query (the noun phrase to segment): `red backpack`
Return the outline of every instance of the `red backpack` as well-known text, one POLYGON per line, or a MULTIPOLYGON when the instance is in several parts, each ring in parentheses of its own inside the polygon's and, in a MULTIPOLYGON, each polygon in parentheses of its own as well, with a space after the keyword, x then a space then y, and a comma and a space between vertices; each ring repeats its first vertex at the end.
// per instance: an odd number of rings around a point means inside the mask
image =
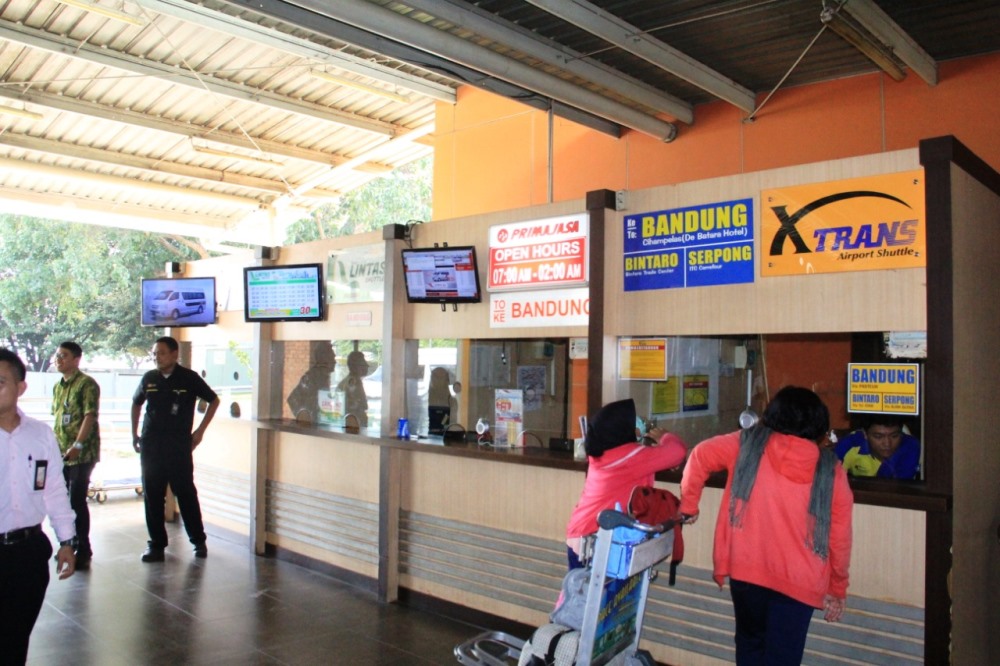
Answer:
POLYGON ((679 519, 679 513, 680 500, 671 492, 665 489, 648 486, 636 486, 633 490, 628 505, 628 513, 634 518, 646 524, 660 524, 673 519, 677 520, 673 528, 674 536, 674 541, 669 572, 669 585, 674 586, 676 578, 676 569, 683 559, 684 551, 682 532, 682 524, 679 519))

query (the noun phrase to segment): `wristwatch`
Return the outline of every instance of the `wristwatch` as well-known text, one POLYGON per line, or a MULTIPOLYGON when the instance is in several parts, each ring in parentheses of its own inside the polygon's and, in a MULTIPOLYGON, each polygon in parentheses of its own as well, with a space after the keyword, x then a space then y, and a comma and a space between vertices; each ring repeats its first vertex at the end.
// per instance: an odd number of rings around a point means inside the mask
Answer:
POLYGON ((77 450, 81 450, 85 447, 84 446, 81 442, 77 441, 72 445, 72 448, 77 450))
POLYGON ((68 546, 73 548, 75 550, 78 544, 78 540, 76 536, 75 536, 70 539, 66 540, 61 540, 59 543, 60 547, 64 547, 68 546))

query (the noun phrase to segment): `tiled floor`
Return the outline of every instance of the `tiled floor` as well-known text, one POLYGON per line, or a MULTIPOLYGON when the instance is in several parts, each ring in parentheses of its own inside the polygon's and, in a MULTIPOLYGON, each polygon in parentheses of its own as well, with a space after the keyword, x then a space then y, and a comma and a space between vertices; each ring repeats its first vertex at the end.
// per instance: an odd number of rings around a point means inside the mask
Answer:
POLYGON ((94 558, 91 569, 62 582, 53 577, 31 640, 28 663, 37 666, 60 664, 87 666, 212 664, 393 665, 457 664, 452 652, 454 645, 479 632, 476 627, 396 605, 379 605, 372 593, 278 559, 252 556, 244 545, 229 542, 209 532, 209 558, 196 560, 179 524, 168 525, 171 542, 165 563, 146 564, 139 561, 146 539, 141 498, 129 493, 111 495, 106 504, 91 503, 94 558))

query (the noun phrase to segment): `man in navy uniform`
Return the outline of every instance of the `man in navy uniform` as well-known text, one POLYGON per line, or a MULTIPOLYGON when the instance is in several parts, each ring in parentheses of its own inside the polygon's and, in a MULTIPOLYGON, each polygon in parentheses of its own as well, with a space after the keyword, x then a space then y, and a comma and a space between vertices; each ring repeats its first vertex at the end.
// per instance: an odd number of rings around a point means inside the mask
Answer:
POLYGON ((177 499, 183 522, 196 557, 207 558, 206 536, 193 475, 193 451, 200 443, 220 403, 218 396, 197 373, 178 364, 179 343, 173 337, 161 337, 152 348, 157 369, 145 373, 133 397, 131 416, 134 449, 141 454, 141 461, 146 523, 149 536, 148 546, 141 558, 143 562, 163 562, 168 541, 165 525, 165 500, 168 483, 177 499), (196 403, 200 399, 209 404, 197 429, 192 430, 196 403), (146 407, 140 437, 138 420, 144 403, 146 407))
POLYGON ((43 423, 27 416, 17 406, 18 399, 27 389, 25 365, 15 352, 0 347, 0 664, 22 664, 26 662, 30 635, 42 606, 50 577, 49 562, 53 549, 40 524, 47 515, 61 543, 57 555, 57 571, 61 580, 67 578, 75 572, 75 514, 70 505, 62 469, 62 457, 52 429, 43 423))

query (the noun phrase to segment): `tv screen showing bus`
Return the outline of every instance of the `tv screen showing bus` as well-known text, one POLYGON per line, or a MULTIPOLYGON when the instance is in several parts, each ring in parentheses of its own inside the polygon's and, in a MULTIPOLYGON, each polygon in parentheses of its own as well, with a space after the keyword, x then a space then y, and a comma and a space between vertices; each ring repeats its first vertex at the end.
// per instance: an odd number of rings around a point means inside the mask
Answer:
POLYGON ((141 289, 141 325, 164 327, 203 326, 216 323, 216 283, 214 277, 194 277, 190 278, 163 278, 142 280, 141 289))

